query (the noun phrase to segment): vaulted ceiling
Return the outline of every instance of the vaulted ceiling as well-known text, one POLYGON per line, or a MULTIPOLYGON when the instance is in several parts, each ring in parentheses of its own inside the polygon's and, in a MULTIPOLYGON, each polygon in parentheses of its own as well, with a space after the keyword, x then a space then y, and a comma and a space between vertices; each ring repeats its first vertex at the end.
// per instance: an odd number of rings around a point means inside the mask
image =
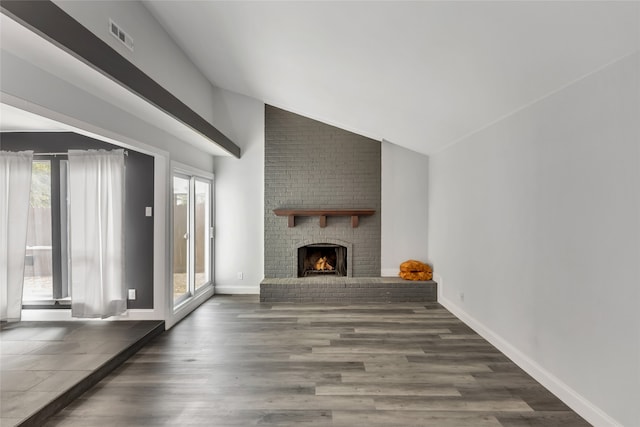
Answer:
POLYGON ((302 1, 298 2, 144 1, 145 5, 213 84, 260 100, 264 102, 374 138, 387 140, 425 154, 435 152, 639 49, 640 4, 636 2, 507 2, 414 2, 302 1))

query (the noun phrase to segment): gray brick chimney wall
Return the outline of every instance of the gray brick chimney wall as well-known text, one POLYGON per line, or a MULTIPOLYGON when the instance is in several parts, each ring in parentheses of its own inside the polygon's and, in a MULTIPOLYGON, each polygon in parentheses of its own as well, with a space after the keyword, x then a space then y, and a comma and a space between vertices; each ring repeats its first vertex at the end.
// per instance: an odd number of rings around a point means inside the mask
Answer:
POLYGON ((297 273, 297 248, 310 242, 323 243, 348 242, 349 274, 355 277, 380 277, 381 201, 381 143, 377 141, 313 120, 267 105, 265 115, 265 278, 295 277, 297 273), (376 209, 375 215, 360 217, 359 226, 352 229, 350 217, 327 217, 327 228, 319 227, 319 217, 296 217, 296 227, 288 228, 286 217, 278 217, 272 211, 278 208, 291 208, 376 209))

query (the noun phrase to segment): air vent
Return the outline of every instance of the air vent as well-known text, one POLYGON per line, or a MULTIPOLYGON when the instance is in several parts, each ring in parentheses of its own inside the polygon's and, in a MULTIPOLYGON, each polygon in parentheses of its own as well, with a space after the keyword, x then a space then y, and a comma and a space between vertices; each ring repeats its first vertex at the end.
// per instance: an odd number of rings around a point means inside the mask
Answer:
POLYGON ((134 49, 133 39, 126 32, 122 30, 120 26, 113 21, 114 20, 109 19, 109 30, 110 34, 116 38, 130 50, 133 51, 134 49))

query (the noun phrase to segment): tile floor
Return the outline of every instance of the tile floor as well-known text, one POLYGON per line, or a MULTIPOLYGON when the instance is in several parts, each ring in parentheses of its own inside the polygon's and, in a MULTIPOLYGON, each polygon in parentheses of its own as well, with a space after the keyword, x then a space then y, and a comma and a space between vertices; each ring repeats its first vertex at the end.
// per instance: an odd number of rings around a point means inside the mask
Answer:
POLYGON ((65 321, 63 322, 29 322, 3 323, 0 328, 0 425, 7 427, 18 425, 89 376, 96 370, 154 330, 162 321, 65 321))

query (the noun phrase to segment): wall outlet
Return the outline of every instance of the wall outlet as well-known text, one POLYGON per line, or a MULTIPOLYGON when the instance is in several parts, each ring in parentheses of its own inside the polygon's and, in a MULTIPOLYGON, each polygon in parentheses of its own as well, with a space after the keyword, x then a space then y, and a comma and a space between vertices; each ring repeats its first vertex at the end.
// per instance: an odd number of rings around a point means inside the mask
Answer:
POLYGON ((136 300, 136 289, 128 289, 128 299, 131 300, 136 300))
POLYGON ((152 207, 145 207, 145 214, 147 217, 151 217, 152 215, 152 207))
POLYGON ((238 272, 237 275, 237 279, 239 280, 243 280, 243 272, 238 272))

